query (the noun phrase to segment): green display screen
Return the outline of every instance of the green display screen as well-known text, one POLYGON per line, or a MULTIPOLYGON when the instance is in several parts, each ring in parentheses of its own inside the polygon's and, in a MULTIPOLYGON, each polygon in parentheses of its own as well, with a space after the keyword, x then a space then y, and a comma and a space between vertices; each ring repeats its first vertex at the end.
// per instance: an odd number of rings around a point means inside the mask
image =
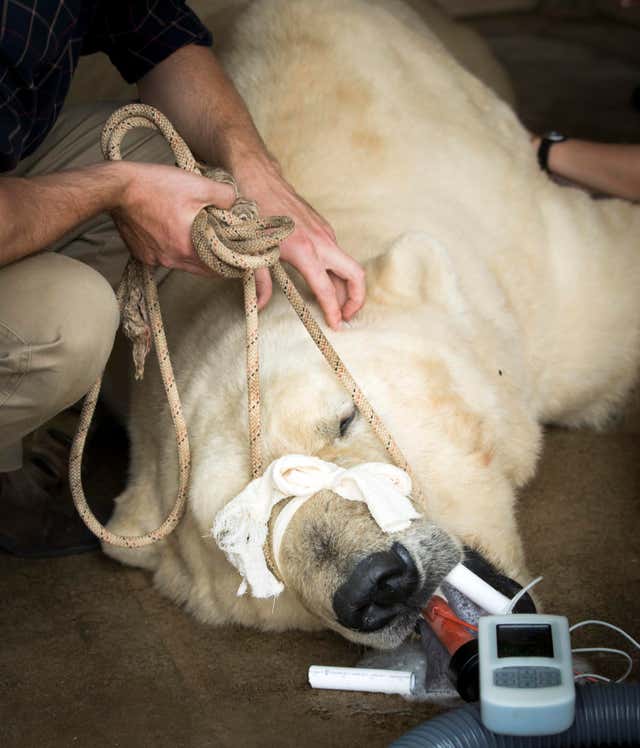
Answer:
POLYGON ((546 624, 502 624, 497 626, 497 652, 499 658, 512 657, 541 657, 552 658, 554 654, 551 626, 546 624))

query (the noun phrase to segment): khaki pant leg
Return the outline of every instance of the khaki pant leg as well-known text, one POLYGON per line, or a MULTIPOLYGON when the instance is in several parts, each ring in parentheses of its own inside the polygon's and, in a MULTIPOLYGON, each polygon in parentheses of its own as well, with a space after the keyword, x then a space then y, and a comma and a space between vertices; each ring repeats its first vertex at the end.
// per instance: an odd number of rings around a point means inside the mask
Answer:
MULTIPOLYGON (((114 295, 102 278, 114 287, 118 284, 129 254, 109 215, 102 214, 74 228, 45 252, 0 269, 0 472, 18 468, 21 462, 21 438, 85 394, 104 367, 111 347, 118 315, 114 295)), ((65 107, 51 132, 37 150, 21 162, 11 175, 28 178, 103 162, 99 137, 104 124, 112 112, 125 102, 102 102, 65 107)), ((164 139, 157 132, 141 128, 128 134, 123 143, 122 156, 131 161, 173 164, 175 159, 164 139)), ((156 274, 157 283, 163 280, 169 271, 161 267, 156 274)))
POLYGON ((20 439, 83 396, 102 372, 112 347, 119 320, 119 311, 114 292, 104 278, 86 265, 65 256, 45 252, 0 268, 0 472, 20 467, 20 439))

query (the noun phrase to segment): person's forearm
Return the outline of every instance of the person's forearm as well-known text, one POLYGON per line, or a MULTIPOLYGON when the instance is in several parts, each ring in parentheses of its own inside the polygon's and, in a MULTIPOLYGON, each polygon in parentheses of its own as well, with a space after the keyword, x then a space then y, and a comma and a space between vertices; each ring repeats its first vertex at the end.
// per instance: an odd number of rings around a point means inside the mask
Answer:
POLYGON ((222 166, 234 174, 248 163, 258 163, 266 169, 275 168, 256 129, 245 104, 212 52, 208 48, 195 45, 191 45, 180 49, 155 67, 139 81, 138 86, 142 101, 156 107, 165 114, 184 138, 198 157, 209 163, 222 166))
POLYGON ((123 163, 98 164, 83 168, 44 176, 30 178, 0 177, 0 267, 46 248, 76 226, 102 212, 116 208, 129 181, 129 167, 123 163))
MULTIPOLYGON (((339 247, 332 228, 296 191, 294 186, 288 183, 277 162, 267 150, 242 99, 216 59, 207 48, 189 46, 177 51, 154 68, 138 83, 141 99, 162 111, 173 123, 197 157, 213 165, 220 165, 233 174, 241 194, 255 201, 262 215, 287 215, 293 219, 296 229, 280 246, 280 258, 300 272, 319 302, 328 324, 336 330, 342 320, 349 320, 362 306, 365 296, 365 277, 363 268, 339 247)), ((268 271, 262 267, 255 275, 260 297, 259 307, 264 306, 271 293, 271 279, 268 271)))
POLYGON ((548 164, 551 172, 596 191, 633 200, 640 200, 640 146, 591 142, 571 138, 567 140, 553 145, 549 152, 548 164))

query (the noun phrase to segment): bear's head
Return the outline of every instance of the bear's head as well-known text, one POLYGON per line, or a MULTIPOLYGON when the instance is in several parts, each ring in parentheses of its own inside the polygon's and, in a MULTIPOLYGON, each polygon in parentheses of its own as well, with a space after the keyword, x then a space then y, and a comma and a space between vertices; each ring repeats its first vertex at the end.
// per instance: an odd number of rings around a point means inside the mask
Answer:
MULTIPOLYGON (((412 630, 419 612, 446 575, 462 558, 465 545, 481 552, 505 574, 515 578, 526 573, 513 509, 514 489, 531 475, 538 452, 539 430, 522 394, 527 380, 519 367, 512 323, 503 312, 504 299, 490 277, 471 258, 465 270, 474 289, 470 299, 456 269, 459 265, 439 244, 418 233, 396 241, 390 251, 368 263, 369 301, 355 322, 330 337, 343 360, 405 453, 421 487, 420 516, 406 529, 388 535, 380 529, 363 503, 346 500, 329 490, 319 491, 293 515, 280 544, 277 571, 286 588, 276 606, 302 607, 316 619, 350 639, 380 648, 394 647, 412 630)), ((261 320, 262 441, 265 465, 286 454, 308 454, 345 468, 372 462, 391 462, 385 450, 284 300, 275 298, 261 320)), ((208 372, 209 384, 199 374, 189 419, 195 449, 191 509, 203 534, 210 528, 217 511, 241 491, 249 480, 243 347, 235 324, 228 338, 219 340, 208 372)), ((283 499, 271 512, 270 530, 288 503, 283 499)))

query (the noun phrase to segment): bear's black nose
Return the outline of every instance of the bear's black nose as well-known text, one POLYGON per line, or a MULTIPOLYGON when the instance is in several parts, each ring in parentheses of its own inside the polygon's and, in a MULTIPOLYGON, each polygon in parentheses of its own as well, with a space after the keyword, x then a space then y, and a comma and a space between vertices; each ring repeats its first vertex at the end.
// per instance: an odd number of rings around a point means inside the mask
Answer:
POLYGON ((407 608, 406 603, 418 586, 419 577, 414 561, 405 547, 396 541, 390 550, 371 554, 357 564, 347 581, 334 593, 333 606, 338 622, 348 628, 364 632, 371 632, 381 628, 407 608))

